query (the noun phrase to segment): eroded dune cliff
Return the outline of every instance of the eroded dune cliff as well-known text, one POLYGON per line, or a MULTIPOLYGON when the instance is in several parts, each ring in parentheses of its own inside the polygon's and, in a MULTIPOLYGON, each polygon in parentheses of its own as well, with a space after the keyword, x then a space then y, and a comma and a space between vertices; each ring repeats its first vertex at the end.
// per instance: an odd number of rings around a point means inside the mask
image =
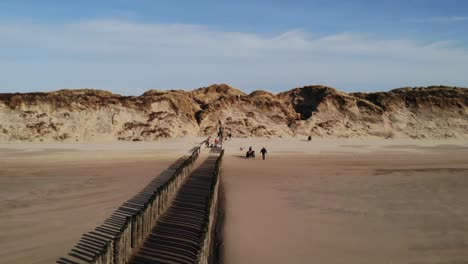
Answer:
POLYGON ((277 94, 261 91, 256 91, 248 95, 223 83, 190 91, 174 90, 165 91, 151 90, 140 96, 124 96, 104 91, 87 89, 77 90, 63 90, 46 93, 0 94, 0 141, 149 141, 176 137, 209 135, 215 132, 219 121, 235 136, 282 137, 305 135, 332 137, 426 138, 468 138, 468 89, 464 88, 438 86, 419 88, 408 88, 396 89, 388 92, 368 93, 346 93, 326 86, 308 86, 277 94))

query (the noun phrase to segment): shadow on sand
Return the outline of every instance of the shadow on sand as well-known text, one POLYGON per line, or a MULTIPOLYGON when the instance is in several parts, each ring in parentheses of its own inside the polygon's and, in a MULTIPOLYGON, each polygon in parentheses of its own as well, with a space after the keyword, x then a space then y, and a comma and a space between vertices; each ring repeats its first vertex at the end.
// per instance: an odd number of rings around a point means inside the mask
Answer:
POLYGON ((109 240, 113 239, 122 227, 126 218, 136 213, 143 207, 145 203, 158 188, 159 187, 169 180, 175 171, 188 157, 182 157, 172 164, 151 181, 145 188, 132 198, 127 201, 122 205, 108 218, 104 222, 101 226, 97 227, 91 232, 83 234, 78 243, 69 253, 67 257, 61 257, 55 262, 59 264, 78 264, 84 262, 90 262, 93 258, 109 240))
MULTIPOLYGON (((192 172, 190 176, 182 186, 168 210, 159 218, 157 223, 146 240, 130 261, 129 264, 170 263, 195 263, 200 246, 203 239, 204 227, 207 221, 209 207, 208 203, 213 183, 213 176, 215 164, 219 155, 211 155, 197 168, 192 172)), ((211 153, 219 153, 220 151, 212 148, 211 153)))

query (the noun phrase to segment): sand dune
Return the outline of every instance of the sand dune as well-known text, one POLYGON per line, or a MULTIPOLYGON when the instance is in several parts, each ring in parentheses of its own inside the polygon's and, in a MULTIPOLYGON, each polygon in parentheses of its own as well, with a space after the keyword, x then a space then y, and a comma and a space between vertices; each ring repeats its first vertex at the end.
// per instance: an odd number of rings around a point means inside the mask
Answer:
POLYGON ((196 89, 192 91, 176 90, 163 91, 151 90, 139 96, 124 96, 105 91, 88 89, 74 90, 62 90, 48 93, 0 94, 0 141, 47 142, 151 141, 188 136, 208 136, 216 132, 218 121, 222 122, 226 130, 236 137, 268 137, 275 138, 313 135, 319 137, 344 138, 379 138, 468 139, 468 89, 455 87, 439 86, 416 88, 395 89, 388 92, 366 93, 348 93, 329 87, 319 85, 297 88, 277 94, 257 90, 248 94, 224 84, 196 89))

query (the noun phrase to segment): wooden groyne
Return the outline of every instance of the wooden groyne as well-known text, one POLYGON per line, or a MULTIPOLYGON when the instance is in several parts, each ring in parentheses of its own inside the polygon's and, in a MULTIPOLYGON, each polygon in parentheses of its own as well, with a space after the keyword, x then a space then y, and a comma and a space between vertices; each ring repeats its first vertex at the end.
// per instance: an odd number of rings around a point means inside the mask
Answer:
MULTIPOLYGON (((213 227, 216 219, 216 214, 219 180, 218 180, 223 151, 212 149, 208 155, 202 155, 202 164, 191 174, 194 163, 199 157, 205 146, 205 141, 200 146, 196 148, 186 160, 180 160, 175 164, 173 173, 165 179, 158 179, 149 184, 145 189, 132 199, 123 204, 112 216, 105 220, 103 225, 88 233, 84 234, 78 243, 70 252, 67 257, 62 257, 55 263, 62 264, 76 264, 83 263, 112 264, 135 263, 155 263, 147 260, 147 251, 156 252, 159 258, 163 259, 167 255, 174 257, 174 251, 181 252, 188 246, 178 242, 167 247, 167 238, 172 236, 171 241, 181 234, 185 234, 185 239, 192 239, 189 244, 193 247, 191 251, 189 263, 208 263, 212 248, 213 227), (194 228, 198 231, 188 231, 182 226, 194 228), (164 245, 155 248, 151 245, 164 245), (165 235, 159 236, 163 230, 165 235), (158 237, 155 243, 154 236, 158 237)), ((181 263, 187 263, 187 256, 185 256, 181 263)), ((165 263, 165 261, 160 261, 156 263, 165 263)))
POLYGON ((219 203, 220 176, 222 160, 224 156, 224 150, 222 150, 219 156, 216 161, 209 192, 208 198, 206 201, 205 206, 206 212, 202 231, 202 235, 199 246, 196 263, 200 263, 204 264, 209 263, 213 263, 213 254, 215 249, 216 237, 216 225, 218 213, 219 203))
POLYGON ((218 203, 219 175, 222 158, 224 152, 220 150, 212 150, 210 154, 196 170, 191 174, 183 185, 166 213, 162 215, 154 228, 148 238, 130 261, 131 264, 161 263, 210 263, 211 256, 214 246, 214 229, 218 203))

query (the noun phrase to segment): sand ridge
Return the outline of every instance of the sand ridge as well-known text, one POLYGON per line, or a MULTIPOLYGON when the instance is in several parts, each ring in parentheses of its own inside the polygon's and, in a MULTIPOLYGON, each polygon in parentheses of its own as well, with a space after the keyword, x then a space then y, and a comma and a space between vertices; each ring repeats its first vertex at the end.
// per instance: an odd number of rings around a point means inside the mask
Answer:
POLYGON ((437 86, 397 89, 386 92, 366 93, 347 93, 334 88, 320 85, 305 86, 276 94, 261 91, 257 91, 247 94, 226 84, 199 88, 193 91, 175 90, 164 91, 151 90, 139 96, 124 96, 105 91, 88 89, 70 90, 62 90, 46 93, 0 94, 0 141, 35 142, 151 141, 192 136, 207 136, 216 133, 218 122, 222 122, 226 130, 236 137, 276 137, 312 136, 328 138, 377 138, 464 139, 468 138, 468 89, 459 87, 437 86))

